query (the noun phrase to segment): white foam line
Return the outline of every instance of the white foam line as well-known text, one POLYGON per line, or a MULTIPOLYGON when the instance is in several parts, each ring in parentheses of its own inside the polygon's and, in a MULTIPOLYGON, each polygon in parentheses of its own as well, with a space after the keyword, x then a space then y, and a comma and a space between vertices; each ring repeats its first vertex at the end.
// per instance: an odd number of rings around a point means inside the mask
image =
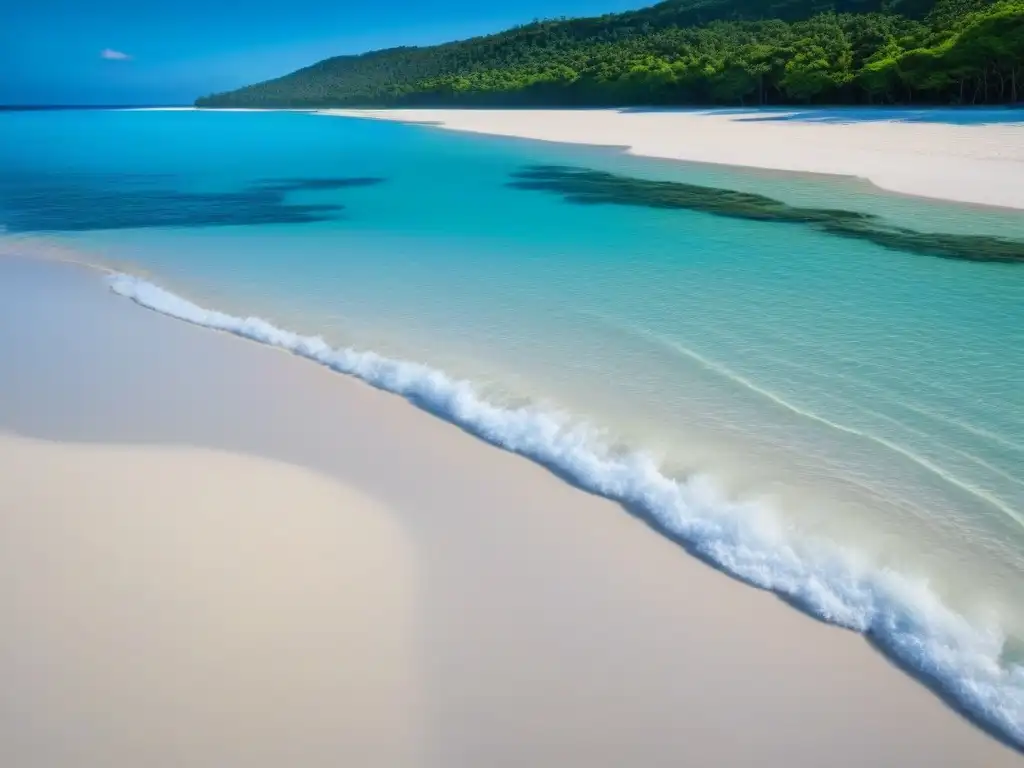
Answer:
POLYGON ((417 363, 390 359, 371 352, 332 348, 322 339, 282 330, 257 317, 241 318, 198 306, 137 277, 117 273, 108 278, 113 291, 141 305, 173 317, 284 349, 399 395, 498 446, 526 456, 557 470, 586 490, 616 500, 729 573, 759 587, 775 591, 821 619, 868 635, 900 662, 940 688, 951 699, 1013 743, 1024 748, 1024 666, 1002 660, 1006 637, 998 625, 977 626, 947 607, 925 583, 891 571, 876 569, 832 544, 789 538, 771 515, 723 498, 700 479, 683 482, 665 476, 647 455, 617 455, 597 440, 595 431, 561 414, 530 407, 506 409, 483 400, 469 382, 450 378, 442 372, 417 363))

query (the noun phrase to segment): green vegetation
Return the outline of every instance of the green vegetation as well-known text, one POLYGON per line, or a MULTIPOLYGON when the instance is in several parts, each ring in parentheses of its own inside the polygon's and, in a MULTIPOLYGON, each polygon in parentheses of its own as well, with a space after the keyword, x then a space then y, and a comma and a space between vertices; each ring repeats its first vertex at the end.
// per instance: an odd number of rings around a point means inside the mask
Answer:
POLYGON ((848 104, 1005 104, 1024 99, 1024 0, 672 0, 634 12, 590 18, 541 21, 494 35, 427 48, 400 48, 328 59, 278 79, 197 100, 199 106, 305 107, 370 106, 686 105, 691 104, 756 105, 811 103, 848 104))
POLYGON ((546 165, 530 167, 516 174, 509 186, 520 189, 546 191, 561 195, 568 202, 590 205, 611 204, 697 211, 730 218, 800 224, 837 236, 868 241, 890 249, 954 259, 1024 264, 1024 242, 997 237, 921 232, 889 224, 875 215, 841 210, 796 207, 762 195, 676 182, 656 181, 579 168, 546 165))

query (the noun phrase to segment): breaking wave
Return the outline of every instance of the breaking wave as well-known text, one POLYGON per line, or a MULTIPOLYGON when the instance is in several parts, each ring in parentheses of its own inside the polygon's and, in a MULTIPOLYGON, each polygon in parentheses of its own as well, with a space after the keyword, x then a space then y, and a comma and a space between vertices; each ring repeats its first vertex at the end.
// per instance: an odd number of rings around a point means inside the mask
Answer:
POLYGON ((998 625, 979 626, 950 609, 925 583, 889 570, 879 569, 830 543, 797 539, 783 531, 770 514, 758 514, 749 504, 728 500, 701 478, 678 480, 663 474, 654 460, 642 453, 621 453, 604 444, 597 431, 560 413, 535 407, 505 408, 484 400, 472 384, 421 364, 387 358, 372 352, 332 348, 321 337, 297 335, 256 317, 242 318, 203 308, 146 281, 123 273, 107 277, 113 291, 147 308, 186 321, 284 349, 398 395, 497 446, 528 457, 555 470, 585 490, 619 501, 654 527, 735 577, 776 593, 820 619, 862 633, 957 706, 1007 740, 1024 749, 1024 665, 1004 659, 1006 635, 998 625))

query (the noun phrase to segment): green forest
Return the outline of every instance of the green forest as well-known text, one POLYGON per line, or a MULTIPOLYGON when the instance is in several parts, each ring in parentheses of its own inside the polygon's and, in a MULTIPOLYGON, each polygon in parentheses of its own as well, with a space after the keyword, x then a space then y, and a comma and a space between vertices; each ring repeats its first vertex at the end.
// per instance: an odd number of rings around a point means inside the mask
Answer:
POLYGON ((200 107, 541 106, 870 104, 885 105, 933 104, 956 105, 1013 104, 1024 98, 1024 0, 670 0, 649 8, 598 17, 539 21, 493 35, 429 47, 405 47, 328 59, 274 80, 198 99, 200 107))

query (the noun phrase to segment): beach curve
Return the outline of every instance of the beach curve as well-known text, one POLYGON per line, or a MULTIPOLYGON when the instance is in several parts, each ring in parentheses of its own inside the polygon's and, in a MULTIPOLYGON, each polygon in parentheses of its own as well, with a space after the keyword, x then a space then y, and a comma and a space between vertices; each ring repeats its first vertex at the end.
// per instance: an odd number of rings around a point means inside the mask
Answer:
POLYGON ((1024 200, 1024 113, 1017 122, 957 125, 934 122, 904 122, 897 117, 859 120, 852 112, 849 121, 801 119, 799 109, 761 110, 522 109, 518 110, 470 109, 324 109, 317 112, 322 115, 428 124, 451 130, 571 144, 624 147, 630 154, 661 159, 738 166, 779 171, 862 178, 887 192, 979 205, 1023 210, 1024 200))

